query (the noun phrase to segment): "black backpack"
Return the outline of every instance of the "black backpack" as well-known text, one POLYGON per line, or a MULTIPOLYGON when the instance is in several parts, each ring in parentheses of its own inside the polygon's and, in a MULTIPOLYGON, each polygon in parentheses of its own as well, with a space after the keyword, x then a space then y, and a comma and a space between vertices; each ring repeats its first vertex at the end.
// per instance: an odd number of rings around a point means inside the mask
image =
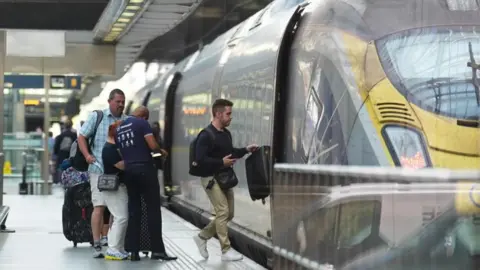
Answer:
MULTIPOLYGON (((89 165, 84 156, 80 150, 78 143, 78 138, 76 141, 72 143, 70 154, 70 162, 73 168, 78 171, 83 172, 87 171, 89 165)), ((99 125, 103 118, 103 111, 99 110, 95 110, 94 112, 96 112, 97 116, 96 122, 92 136, 88 139, 88 150, 91 154, 91 150, 93 147, 96 134, 99 125)))
POLYGON ((195 159, 196 153, 196 146, 198 139, 200 135, 204 131, 208 133, 211 139, 211 141, 210 150, 212 147, 215 139, 215 135, 214 133, 210 128, 206 127, 207 128, 202 129, 194 140, 190 143, 189 156, 189 174, 194 176, 198 176, 201 177, 202 175, 202 170, 198 165, 198 164, 195 159))

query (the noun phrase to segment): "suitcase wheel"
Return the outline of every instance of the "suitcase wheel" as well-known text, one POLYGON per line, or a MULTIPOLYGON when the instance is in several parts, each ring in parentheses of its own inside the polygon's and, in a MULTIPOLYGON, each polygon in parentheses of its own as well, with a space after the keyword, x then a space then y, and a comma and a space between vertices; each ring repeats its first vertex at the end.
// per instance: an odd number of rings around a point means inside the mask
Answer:
POLYGON ((75 247, 77 247, 77 242, 73 242, 73 247, 77 248, 75 247))

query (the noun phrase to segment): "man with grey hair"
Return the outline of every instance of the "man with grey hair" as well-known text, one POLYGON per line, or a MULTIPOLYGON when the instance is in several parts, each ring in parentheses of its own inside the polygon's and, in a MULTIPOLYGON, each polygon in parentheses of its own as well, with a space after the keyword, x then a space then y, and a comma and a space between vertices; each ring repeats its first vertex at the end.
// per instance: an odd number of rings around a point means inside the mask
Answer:
MULTIPOLYGON (((79 133, 78 142, 79 147, 86 160, 89 164, 88 172, 89 172, 92 195, 91 195, 94 208, 91 219, 91 223, 94 245, 94 257, 99 258, 104 257, 100 240, 103 224, 103 217, 106 205, 105 200, 97 186, 98 178, 104 171, 102 157, 102 151, 107 139, 108 129, 110 125, 119 120, 123 120, 127 117, 123 113, 125 105, 125 95, 123 91, 119 89, 115 89, 110 92, 108 102, 110 107, 103 110, 101 115, 102 119, 99 124, 94 138, 90 138, 94 133, 94 129, 97 118, 97 113, 91 112, 86 121, 81 128, 79 133), (93 140, 93 147, 89 150, 87 140, 93 140)), ((119 259, 124 259, 129 256, 125 251, 118 251, 113 254, 107 254, 111 257, 115 257, 119 259)), ((115 216, 114 209, 109 209, 111 213, 115 216)), ((117 237, 114 234, 108 237, 117 237)))

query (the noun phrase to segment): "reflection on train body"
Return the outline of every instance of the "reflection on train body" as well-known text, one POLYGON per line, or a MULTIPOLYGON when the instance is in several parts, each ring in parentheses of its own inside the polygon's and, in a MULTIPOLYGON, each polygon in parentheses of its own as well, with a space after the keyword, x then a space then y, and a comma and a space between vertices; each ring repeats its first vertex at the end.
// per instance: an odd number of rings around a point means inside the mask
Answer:
MULTIPOLYGON (((352 270, 357 269, 469 269, 477 262, 476 256, 480 251, 478 243, 480 219, 474 216, 459 216, 452 207, 455 196, 456 186, 452 184, 408 184, 408 189, 399 184, 360 184, 348 187, 332 188, 329 194, 315 202, 297 218, 285 226, 277 227, 278 236, 274 236, 275 245, 323 265, 331 265, 338 269, 352 270)), ((288 200, 288 196, 278 195, 279 199, 288 200)))
MULTIPOLYGON (((234 102, 231 130, 236 147, 253 143, 272 146, 275 161, 286 163, 325 164, 421 168, 430 167, 458 169, 480 168, 480 131, 478 122, 480 90, 475 75, 479 71, 467 65, 480 57, 478 1, 463 1, 476 4, 476 9, 455 5, 459 1, 421 0, 338 0, 306 1, 299 7, 300 0, 277 0, 174 66, 154 88, 148 106, 155 106, 166 143, 171 149, 169 169, 165 171, 165 184, 180 187, 175 196, 211 213, 210 204, 197 178, 188 175, 188 147, 197 132, 209 123, 211 102, 217 98, 228 98, 234 102)), ((431 197, 393 191, 396 187, 386 188, 380 192, 372 191, 368 198, 359 196, 328 197, 327 207, 315 202, 330 193, 325 182, 317 183, 295 198, 272 198, 265 204, 250 199, 246 185, 244 161, 240 160, 234 167, 241 182, 235 190, 235 223, 264 236, 271 228, 275 239, 286 238, 282 245, 315 261, 340 266, 362 257, 368 251, 399 245, 423 225, 422 212, 440 203, 443 212, 454 195, 431 197), (323 189, 325 194, 318 196, 312 190, 323 189), (285 221, 293 221, 292 227, 284 228, 285 221)), ((295 182, 290 186, 281 186, 287 192, 310 185, 295 182)), ((430 246, 421 246, 416 250, 431 250, 430 246)), ((395 264, 387 264, 396 270, 395 264)))

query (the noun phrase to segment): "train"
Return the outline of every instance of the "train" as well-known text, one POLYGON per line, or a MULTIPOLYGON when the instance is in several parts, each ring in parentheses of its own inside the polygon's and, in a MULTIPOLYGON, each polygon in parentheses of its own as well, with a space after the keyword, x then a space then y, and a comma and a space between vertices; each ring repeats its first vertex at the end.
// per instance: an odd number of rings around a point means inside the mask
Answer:
MULTIPOLYGON (((166 150, 170 153, 164 171, 160 172, 162 195, 176 213, 200 227, 207 224, 213 211, 198 179, 188 174, 188 145, 211 120, 210 106, 217 97, 233 101, 233 119, 230 128, 235 146, 243 146, 252 143, 271 146, 272 163, 289 163, 387 167, 469 169, 480 169, 480 15, 479 1, 421 0, 276 0, 264 8, 177 63, 166 73, 143 88, 127 106, 126 114, 137 105, 144 105, 151 109, 151 121, 159 121, 166 150)), ((270 199, 263 202, 250 200, 243 159, 234 166, 240 181, 235 190, 235 217, 230 227, 233 246, 262 265, 270 266, 272 226, 270 199)))

